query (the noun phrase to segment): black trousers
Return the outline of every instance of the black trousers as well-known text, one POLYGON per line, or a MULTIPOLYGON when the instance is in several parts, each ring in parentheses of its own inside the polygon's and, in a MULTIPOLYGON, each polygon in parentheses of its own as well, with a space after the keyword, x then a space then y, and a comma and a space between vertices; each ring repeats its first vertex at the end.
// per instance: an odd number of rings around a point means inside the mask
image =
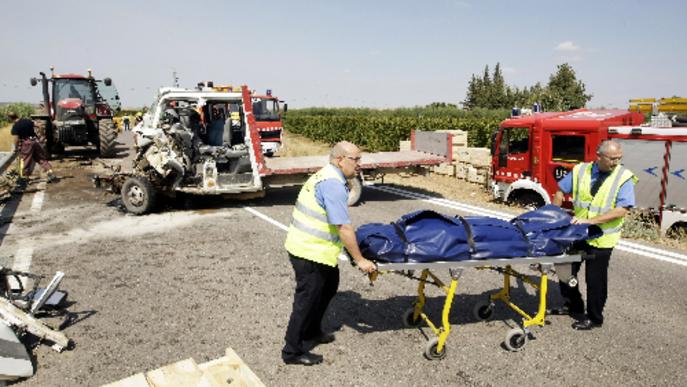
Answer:
MULTIPOLYGON (((587 289, 587 303, 586 314, 589 319, 595 323, 602 324, 604 320, 603 311, 607 298, 608 276, 608 268, 613 248, 597 248, 587 245, 583 255, 583 261, 585 265, 585 278, 587 289)), ((561 294, 564 299, 566 304, 572 312, 581 313, 585 311, 583 300, 578 286, 574 287, 570 287, 567 283, 559 282, 561 294)), ((577 262, 572 264, 572 274, 576 276, 580 270, 582 262, 577 262)))
POLYGON ((296 283, 292 312, 288 324, 285 337, 285 345, 281 353, 284 359, 300 355, 307 352, 303 345, 305 341, 319 336, 322 332, 321 323, 325 312, 330 302, 337 292, 339 284, 339 268, 318 263, 295 256, 289 253, 289 258, 295 273, 296 283))

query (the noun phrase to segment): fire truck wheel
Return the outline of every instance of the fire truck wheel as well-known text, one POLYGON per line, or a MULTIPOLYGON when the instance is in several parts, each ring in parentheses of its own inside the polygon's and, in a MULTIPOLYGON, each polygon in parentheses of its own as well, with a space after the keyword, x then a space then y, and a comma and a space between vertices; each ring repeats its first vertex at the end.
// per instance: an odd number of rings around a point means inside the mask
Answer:
POLYGON ((128 212, 137 215, 142 215, 151 211, 155 205, 156 197, 156 193, 154 188, 147 178, 143 177, 128 177, 122 186, 121 193, 122 200, 128 212))
POLYGON ((350 189, 348 199, 348 206, 352 206, 356 205, 359 201, 361 196, 363 187, 361 179, 359 177, 355 177, 348 180, 349 187, 350 189))
POLYGON ((101 157, 107 158, 114 157, 116 153, 115 146, 115 140, 117 136, 117 132, 116 128, 112 119, 102 119, 98 121, 99 139, 99 143, 98 147, 99 151, 101 157))
POLYGON ((540 207, 544 205, 543 199, 537 194, 532 192, 522 192, 517 195, 512 201, 518 206, 529 210, 533 210, 540 207))

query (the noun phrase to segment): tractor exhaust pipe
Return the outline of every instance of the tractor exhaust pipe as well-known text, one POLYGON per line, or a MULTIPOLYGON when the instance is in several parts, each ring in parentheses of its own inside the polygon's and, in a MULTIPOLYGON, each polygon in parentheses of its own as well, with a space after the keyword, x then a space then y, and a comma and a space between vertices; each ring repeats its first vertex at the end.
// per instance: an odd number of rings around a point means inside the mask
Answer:
POLYGON ((50 103, 50 98, 49 94, 48 81, 46 76, 45 73, 41 72, 39 73, 41 76, 42 90, 44 102, 44 108, 46 112, 47 116, 51 114, 50 103))

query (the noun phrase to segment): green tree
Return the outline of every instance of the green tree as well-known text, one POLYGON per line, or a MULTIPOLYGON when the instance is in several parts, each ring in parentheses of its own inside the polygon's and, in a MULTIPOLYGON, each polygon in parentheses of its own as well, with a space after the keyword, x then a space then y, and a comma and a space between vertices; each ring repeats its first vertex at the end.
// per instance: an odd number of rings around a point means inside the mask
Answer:
POLYGON ((519 88, 507 86, 501 70, 500 63, 497 63, 492 74, 490 74, 488 64, 484 69, 482 76, 478 77, 473 74, 469 82, 465 100, 462 105, 467 109, 485 108, 490 109, 508 109, 512 107, 521 107, 530 106, 537 102, 542 104, 545 110, 554 111, 564 111, 577 108, 584 107, 591 98, 592 94, 585 94, 585 85, 577 79, 574 71, 568 63, 557 66, 557 71, 550 76, 548 84, 544 86, 539 82, 530 87, 519 88))
POLYGON ((564 111, 584 107, 588 101, 592 99, 592 94, 585 94, 585 87, 584 83, 576 78, 575 72, 569 64, 565 63, 557 66, 557 72, 551 75, 544 94, 542 100, 545 109, 555 111, 564 111))
POLYGON ((477 108, 478 106, 479 95, 481 86, 481 81, 472 73, 471 79, 468 84, 467 95, 466 93, 466 98, 463 102, 464 108, 469 109, 477 108))
POLYGON ((490 108, 491 97, 492 83, 491 78, 489 72, 489 66, 485 64, 483 75, 480 83, 481 85, 478 96, 478 107, 490 108))
POLYGON ((457 108, 457 105, 449 103, 443 102, 433 102, 425 107, 430 108, 437 109, 446 108, 457 108))
POLYGON ((489 100, 488 107, 492 109, 507 108, 509 104, 506 98, 506 86, 505 81, 501 72, 500 63, 497 62, 492 75, 490 88, 489 93, 489 100))

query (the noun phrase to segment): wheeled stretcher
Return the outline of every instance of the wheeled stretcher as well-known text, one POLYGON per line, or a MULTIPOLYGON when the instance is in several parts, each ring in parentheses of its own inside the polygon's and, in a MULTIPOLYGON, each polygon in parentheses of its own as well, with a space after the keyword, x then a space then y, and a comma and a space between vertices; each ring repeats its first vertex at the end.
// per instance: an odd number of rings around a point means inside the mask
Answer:
POLYGON ((473 313, 478 320, 486 320, 492 317, 495 302, 500 301, 523 317, 521 326, 510 330, 505 336, 505 347, 512 351, 519 351, 527 344, 529 336, 533 335, 529 328, 533 326, 544 326, 545 321, 548 274, 557 269, 559 280, 575 283, 576 279, 570 276, 570 264, 581 260, 581 255, 563 255, 553 256, 505 258, 435 262, 415 262, 377 263, 378 270, 370 275, 371 285, 380 274, 394 273, 418 280, 418 295, 414 305, 403 314, 403 321, 406 326, 413 327, 425 322, 436 335, 425 345, 424 356, 431 360, 444 358, 446 354, 446 342, 451 330, 449 319, 452 304, 460 276, 465 268, 472 268, 497 272, 503 275, 503 288, 497 292, 490 294, 488 298, 474 306, 473 313), (513 302, 510 295, 511 277, 518 279, 538 290, 539 301, 537 310, 533 314, 529 314, 513 302), (422 311, 425 304, 425 287, 428 283, 443 290, 446 294, 440 323, 435 323, 422 311), (539 280, 516 271, 511 265, 527 265, 540 274, 539 280), (451 278, 450 285, 446 285, 432 272, 440 269, 448 269, 451 278), (420 272, 419 278, 415 273, 420 272))

